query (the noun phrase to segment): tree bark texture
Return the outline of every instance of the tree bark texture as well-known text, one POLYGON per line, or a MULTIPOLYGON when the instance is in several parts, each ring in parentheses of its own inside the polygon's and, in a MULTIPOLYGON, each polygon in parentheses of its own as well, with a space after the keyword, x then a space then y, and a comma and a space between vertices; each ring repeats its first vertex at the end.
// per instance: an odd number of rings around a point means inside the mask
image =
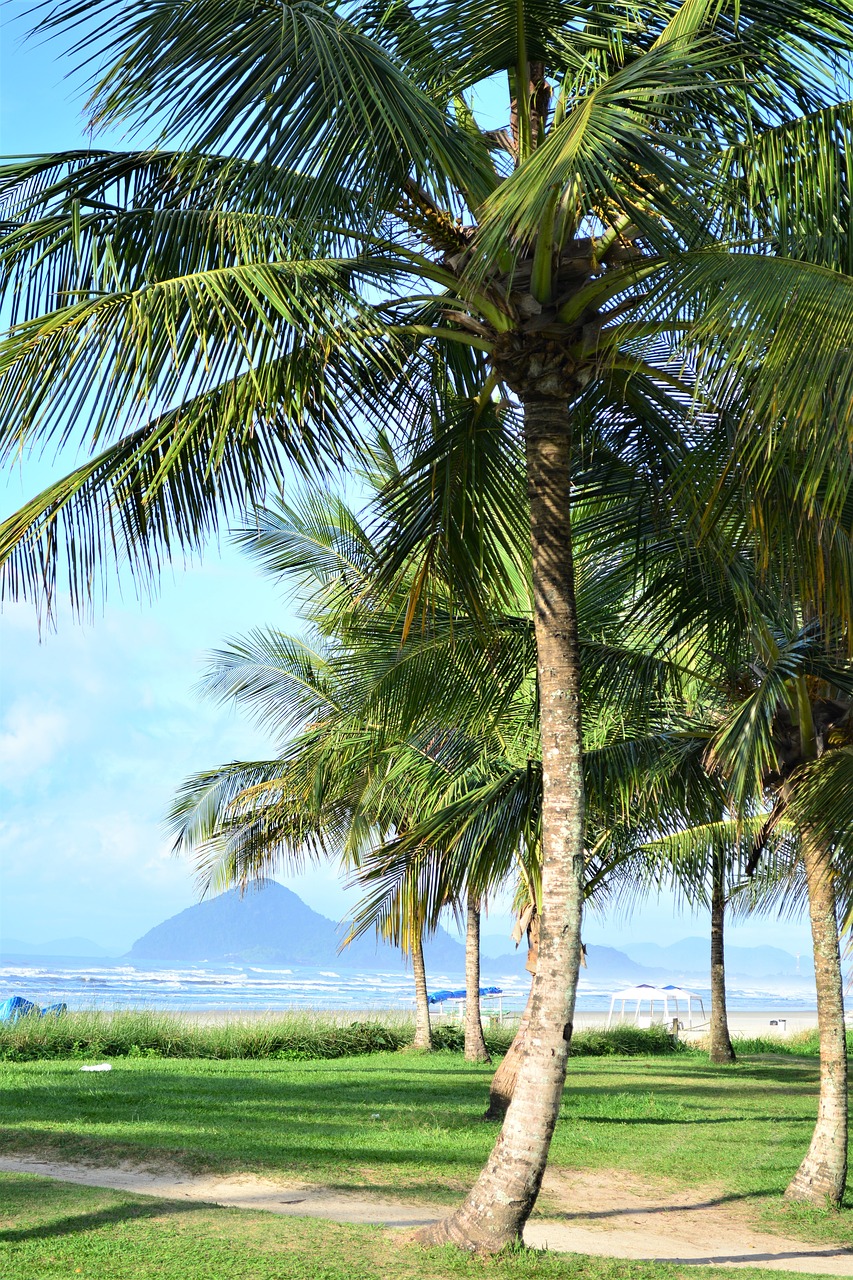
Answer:
POLYGON ((714 852, 712 862, 711 945, 711 1007, 709 1057, 712 1063, 731 1063, 735 1061, 735 1055, 731 1041, 727 1018, 725 976, 724 931, 725 909, 725 864, 723 854, 714 852))
POLYGON ((413 1047, 417 1049, 431 1050, 433 1046, 426 976, 423 952, 422 933, 419 928, 413 931, 412 956, 416 1003, 416 1023, 413 1047))
POLYGON ((513 1096, 519 1068, 523 1055, 526 1036, 529 1025, 533 994, 532 986, 515 1035, 505 1055, 497 1068, 490 1084, 489 1103, 483 1118, 487 1120, 503 1120, 513 1096))
POLYGON ((480 904, 477 896, 469 890, 467 900, 465 1034, 464 1058, 468 1061, 488 1063, 491 1059, 485 1042, 482 1024, 479 992, 480 982, 480 904))
POLYGON ((538 1195, 561 1100, 573 1020, 579 958, 583 879, 583 793, 580 709, 580 677, 570 537, 570 426, 566 400, 526 398, 524 407, 542 745, 543 788, 542 809, 542 891, 539 954, 531 995, 529 1022, 515 1088, 499 1137, 485 1167, 463 1204, 452 1216, 419 1234, 427 1242, 452 1242, 464 1248, 495 1251, 518 1239, 538 1195))
MULTIPOLYGON (((530 1019, 533 989, 532 985, 515 1035, 507 1052, 496 1071, 490 1084, 489 1104, 483 1118, 487 1120, 503 1120, 514 1092, 519 1066, 522 1059, 525 1039, 530 1019)), ((532 977, 536 975, 539 943, 539 917, 534 910, 527 927, 528 954, 525 967, 532 977)))
POLYGON ((820 1205, 840 1205, 845 1190, 847 1170, 848 1118, 847 1065, 842 978, 835 898, 829 852, 805 835, 802 844, 802 854, 805 866, 814 952, 820 1046, 820 1088, 817 1121, 808 1152, 786 1191, 787 1197, 820 1205))

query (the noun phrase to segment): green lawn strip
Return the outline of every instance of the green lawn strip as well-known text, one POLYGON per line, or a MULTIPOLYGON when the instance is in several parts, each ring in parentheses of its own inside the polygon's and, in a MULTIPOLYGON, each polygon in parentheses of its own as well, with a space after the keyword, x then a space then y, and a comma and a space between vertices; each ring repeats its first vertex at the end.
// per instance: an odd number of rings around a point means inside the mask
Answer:
MULTIPOLYGON (((0 1071, 0 1147, 6 1151, 50 1151, 55 1157, 109 1163, 130 1157, 143 1162, 174 1160, 192 1170, 249 1170, 348 1189, 369 1187, 385 1194, 450 1202, 475 1178, 493 1144, 497 1126, 481 1121, 491 1068, 468 1064, 455 1055, 380 1054, 356 1059, 303 1063, 262 1061, 114 1060, 112 1072, 90 1075, 71 1062, 5 1064, 0 1071)), ((742 1060, 733 1067, 712 1067, 704 1057, 573 1059, 550 1162, 555 1169, 613 1168, 676 1186, 705 1187, 734 1206, 742 1204, 751 1220, 807 1238, 853 1243, 853 1213, 807 1212, 781 1205, 780 1196, 808 1146, 816 1112, 817 1063, 812 1060, 742 1060)))
MULTIPOLYGON (((282 1280, 388 1280, 445 1280, 486 1275, 495 1280, 532 1277, 553 1280, 674 1280, 685 1275, 685 1265, 626 1262, 592 1257, 513 1251, 496 1258, 471 1257, 450 1249, 423 1249, 396 1232, 240 1210, 193 1206, 187 1203, 106 1191, 29 1176, 0 1174, 0 1274, 7 1280, 64 1280, 78 1274, 89 1280, 282 1280)), ((790 1272, 703 1267, 702 1274, 713 1280, 788 1280, 790 1272)))

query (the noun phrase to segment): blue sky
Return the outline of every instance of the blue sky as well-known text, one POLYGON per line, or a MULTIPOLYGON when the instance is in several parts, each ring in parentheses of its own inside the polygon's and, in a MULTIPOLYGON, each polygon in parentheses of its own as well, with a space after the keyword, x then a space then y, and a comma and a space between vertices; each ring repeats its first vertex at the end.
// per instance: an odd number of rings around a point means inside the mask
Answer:
MULTIPOLYGON (((157 600, 140 602, 121 579, 102 612, 84 626, 61 612, 56 633, 41 634, 30 604, 6 605, 0 621, 0 925, 3 935, 35 941, 80 934, 120 952, 149 927, 195 901, 191 867, 172 856, 163 820, 175 787, 189 771, 266 753, 272 745, 266 736, 225 709, 200 700, 195 691, 206 653, 253 626, 273 624, 292 630, 294 623, 277 589, 229 545, 207 550, 202 563, 168 573, 157 600)), ((7 21, 2 31, 2 89, 0 93, 0 152, 9 155, 86 146, 79 80, 64 80, 59 47, 20 42, 23 23, 7 21)), ((679 915, 668 899, 647 904, 630 920, 590 920, 584 930, 586 941, 617 946, 630 940, 674 941, 688 934, 707 934, 706 920, 679 915)), ((5 516, 60 470, 51 459, 27 460, 11 475, 0 476, 0 516, 5 516)), ((284 881, 316 909, 338 919, 353 899, 332 876, 319 872, 284 881)), ((770 942, 798 951, 808 947, 807 926, 758 921, 732 929, 732 940, 744 945, 770 942)), ((487 932, 508 932, 509 920, 498 910, 485 925, 487 932)), ((105 135, 98 143, 120 147, 122 139, 105 135)))

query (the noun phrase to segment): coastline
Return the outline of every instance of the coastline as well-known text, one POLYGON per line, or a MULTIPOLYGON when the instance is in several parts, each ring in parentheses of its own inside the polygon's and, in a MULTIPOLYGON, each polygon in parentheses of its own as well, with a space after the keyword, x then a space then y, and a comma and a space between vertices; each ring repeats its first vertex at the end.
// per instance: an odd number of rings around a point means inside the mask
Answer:
MULTIPOLYGON (((296 1014, 308 1014, 326 1020, 348 1023, 359 1020, 404 1022, 412 1020, 413 1012, 396 1008, 289 1010, 283 1009, 249 1010, 232 1007, 218 1009, 192 1010, 151 1010, 152 1013, 167 1013, 201 1025, 274 1021, 296 1014)), ((727 1016, 732 1037, 755 1037, 786 1038, 817 1029, 817 1009, 768 1008, 763 1009, 730 1011, 727 1016)), ((574 1027, 575 1031, 604 1030, 608 1017, 608 1010, 582 1010, 575 1013, 574 1027)), ((708 1022, 695 1018, 692 1031, 685 1025, 682 1035, 685 1039, 700 1038, 708 1032, 708 1022)), ((504 1023, 512 1022, 517 1015, 511 1012, 504 1015, 504 1023)), ((455 1018, 438 1018, 440 1022, 454 1022, 455 1018)), ((635 1025, 626 1016, 625 1025, 635 1025)))
MULTIPOLYGON (((60 1003, 77 1012, 91 1011, 109 1015, 120 1010, 179 1016, 210 1024, 285 1017, 289 1015, 322 1016, 344 1025, 361 1020, 407 1021, 414 1014, 413 976, 404 970, 384 972, 339 969, 285 968, 206 962, 191 966, 137 968, 127 963, 60 958, 55 962, 0 964, 0 996, 21 996, 42 1007, 60 1003)), ((817 1021, 814 983, 777 978, 736 978, 728 988, 728 1013, 733 1034, 750 1036, 788 1036, 815 1028, 817 1021)), ((581 978, 575 1010, 575 1026, 580 1030, 605 1026, 613 992, 621 984, 581 978)), ((517 1019, 526 1003, 531 978, 525 973, 483 974, 484 985, 501 987, 504 1019, 517 1019)), ((437 970, 430 975, 431 991, 464 989, 464 974, 437 970)), ((706 1023, 711 998, 704 974, 683 983, 704 1005, 706 1023)), ((435 1017, 459 1017, 459 1009, 448 1005, 434 1008, 435 1017)), ((633 1009, 629 1000, 623 1021, 634 1026, 633 1009)), ((487 1001, 483 1008, 484 1021, 495 1014, 487 1001)), ((647 1002, 639 1026, 649 1020, 647 1002)), ((694 1015, 694 1031, 701 1034, 698 1015, 694 1015)), ((687 1024, 683 1002, 679 1021, 687 1024)))

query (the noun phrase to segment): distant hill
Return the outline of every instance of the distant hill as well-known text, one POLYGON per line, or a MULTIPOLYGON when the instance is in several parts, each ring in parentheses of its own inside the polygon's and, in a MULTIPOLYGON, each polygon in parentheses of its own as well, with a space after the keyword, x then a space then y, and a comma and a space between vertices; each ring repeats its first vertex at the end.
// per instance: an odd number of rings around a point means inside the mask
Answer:
MULTIPOLYGON (((242 898, 236 889, 188 908, 151 929, 134 943, 127 958, 134 962, 180 965, 208 961, 266 965, 298 965, 328 969, 397 969, 401 963, 399 951, 368 936, 357 940, 339 954, 338 947, 343 931, 340 925, 311 909, 294 892, 270 880, 261 889, 248 891, 242 898)), ((622 983, 655 980, 655 975, 620 951, 610 947, 589 946, 584 976, 594 982, 622 983)), ((428 973, 464 974, 464 945, 441 929, 424 945, 428 973)), ((527 948, 514 949, 511 939, 504 940, 504 954, 483 954, 482 965, 484 975, 523 973, 527 948)))
POLYGON ((3 937, 0 940, 0 954, 16 956, 69 957, 100 958, 110 957, 113 953, 86 938, 76 937, 57 939, 41 943, 32 943, 13 938, 3 937))
POLYGON ((622 951, 609 947, 597 945, 588 945, 586 949, 586 968, 580 970, 580 976, 594 982, 605 980, 621 983, 657 981, 658 974, 637 963, 622 951))
MULTIPOLYGON (((631 958, 623 951, 600 945, 587 945, 587 968, 581 970, 581 977, 595 982, 604 981, 625 982, 654 981, 657 975, 631 958)), ((481 956, 484 967, 491 968, 497 960, 504 961, 514 958, 508 952, 513 946, 512 939, 500 934, 486 934, 481 936, 481 956)), ((514 956, 523 967, 526 957, 525 946, 520 946, 514 956)))
MULTIPOLYGON (((812 976, 813 962, 810 953, 801 953, 798 972, 796 956, 780 948, 768 946, 742 947, 727 945, 725 954, 727 974, 754 978, 779 977, 812 976)), ((691 937, 665 947, 652 943, 624 943, 624 952, 639 964, 673 972, 708 973, 710 967, 709 940, 699 937, 691 937)))
POLYGON ((481 957, 498 957, 511 953, 514 948, 513 940, 507 934, 487 933, 481 933, 481 957))
MULTIPOLYGON (((390 969, 400 967, 399 951, 368 936, 357 940, 339 953, 338 948, 344 931, 338 924, 308 907, 295 893, 273 881, 268 881, 259 889, 249 890, 242 898, 236 889, 192 906, 159 924, 135 941, 127 958, 135 962, 147 960, 161 964, 183 964, 215 960, 264 965, 291 964, 325 968, 390 969)), ((427 966, 434 971, 464 972, 464 947, 441 929, 424 945, 427 966)), ((523 957, 505 955, 498 962, 501 969, 523 967, 523 957)))
MULTIPOLYGON (((399 970, 402 963, 399 951, 368 936, 337 952, 344 930, 339 924, 311 909, 294 892, 270 880, 259 889, 248 891, 242 898, 236 889, 195 905, 162 922, 135 941, 126 958, 134 962, 179 966, 207 961, 278 966, 305 966, 324 969, 399 970)), ((580 974, 587 982, 613 987, 643 982, 655 984, 682 980, 686 986, 707 985, 709 969, 709 941, 703 937, 690 937, 668 946, 642 942, 624 942, 621 949, 593 944, 587 947, 587 966, 580 974)), ((727 977, 811 982, 814 969, 810 955, 801 954, 798 973, 796 956, 781 948, 729 946, 726 951, 727 977)), ((0 955, 11 958, 100 959, 114 954, 87 938, 72 937, 37 943, 3 937, 0 941, 0 955)), ((485 979, 524 973, 526 946, 514 949, 510 938, 488 933, 482 939, 482 968, 485 979)), ((464 975, 464 944, 441 929, 424 947, 428 974, 464 975)))

